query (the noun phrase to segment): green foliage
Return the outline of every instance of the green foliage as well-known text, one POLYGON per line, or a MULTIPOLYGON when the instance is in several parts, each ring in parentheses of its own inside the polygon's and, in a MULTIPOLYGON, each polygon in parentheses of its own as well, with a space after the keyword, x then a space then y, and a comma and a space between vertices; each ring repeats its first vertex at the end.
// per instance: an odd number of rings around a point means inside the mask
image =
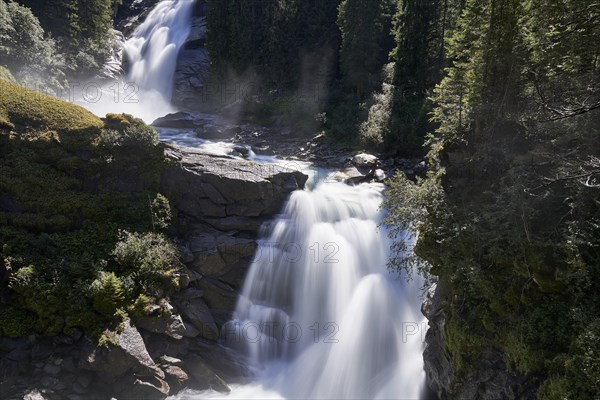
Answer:
POLYGON ((10 306, 5 308, 0 309, 0 336, 15 338, 27 335, 32 329, 36 319, 30 314, 19 309, 10 306))
POLYGON ((29 128, 35 129, 36 133, 28 132, 34 135, 41 135, 49 140, 72 140, 80 142, 86 141, 90 143, 90 138, 100 134, 103 125, 101 120, 91 113, 83 108, 17 85, 0 79, 0 115, 19 128, 21 132, 25 131, 29 128), (58 133, 58 137, 52 135, 58 133))
POLYGON ((167 239, 159 235, 147 237, 143 234, 168 224, 170 212, 167 199, 158 194, 157 188, 164 161, 156 132, 139 120, 127 115, 110 115, 103 121, 78 107, 1 80, 0 116, 6 120, 0 131, 0 231, 1 255, 8 265, 8 284, 0 287, 5 303, 2 308, 14 322, 0 329, 0 334, 14 336, 35 333, 52 335, 83 330, 92 335, 100 334, 106 324, 114 324, 114 315, 121 308, 131 308, 131 312, 138 312, 147 307, 150 296, 169 292, 178 282, 176 252, 167 239), (141 232, 138 264, 120 265, 111 253, 123 254, 131 249, 131 242, 119 243, 121 229, 141 232))
POLYGON ((123 285, 120 279, 112 272, 100 271, 98 278, 91 283, 90 288, 90 293, 93 303, 94 309, 103 315, 108 316, 113 315, 116 309, 123 305, 125 299, 125 295, 123 285))
POLYGON ((177 273, 180 269, 180 264, 177 250, 171 242, 161 234, 151 233, 142 234, 123 231, 120 235, 120 239, 112 253, 117 264, 121 275, 131 277, 136 284, 147 292, 158 295, 170 294, 173 290, 178 288, 179 284, 177 273))
POLYGON ((0 0, 0 60, 0 64, 9 69, 19 82, 42 89, 56 89, 65 87, 65 61, 58 53, 55 41, 46 35, 38 20, 31 10, 12 1, 0 0))
POLYGON ((154 199, 151 204, 152 220, 153 229, 163 230, 168 228, 171 222, 173 216, 172 215, 171 209, 169 201, 166 197, 159 193, 158 193, 154 199))
POLYGON ((385 48, 385 44, 389 42, 390 30, 385 28, 391 23, 392 2, 385 0, 376 0, 367 2, 359 0, 343 0, 339 6, 338 23, 342 37, 340 52, 340 67, 346 83, 354 90, 359 99, 363 99, 378 86, 380 69, 387 59, 387 54, 390 50, 385 48))
POLYGON ((88 77, 99 71, 110 54, 112 19, 114 8, 114 0, 56 0, 52 1, 38 0, 21 0, 39 19, 42 27, 56 38, 60 52, 66 56, 65 72, 71 76, 81 76, 88 77))
MULTIPOLYGON (((600 6, 592 2, 572 0, 566 2, 475 0, 465 2, 464 10, 445 47, 449 63, 441 83, 435 87, 433 117, 437 127, 428 140, 431 171, 428 184, 412 184, 397 177, 390 191, 389 222, 401 231, 414 223, 420 235, 414 252, 429 263, 428 271, 438 276, 448 294, 444 300, 446 345, 455 366, 454 390, 459 392, 462 384, 476 371, 490 350, 502 352, 505 367, 533 387, 540 385, 539 399, 591 398, 599 392, 597 314, 600 310, 598 275, 600 268, 600 218, 597 157, 600 122, 596 115, 600 97, 600 68, 590 55, 596 54, 599 31, 600 6)), ((401 74, 412 82, 427 82, 405 73, 401 74)), ((425 73, 427 79, 435 77, 432 71, 425 73)))

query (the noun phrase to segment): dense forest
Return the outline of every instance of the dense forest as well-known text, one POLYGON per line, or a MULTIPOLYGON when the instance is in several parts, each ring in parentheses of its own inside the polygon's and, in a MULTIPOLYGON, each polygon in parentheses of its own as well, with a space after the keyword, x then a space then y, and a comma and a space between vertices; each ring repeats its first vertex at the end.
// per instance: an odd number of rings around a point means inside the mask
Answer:
MULTIPOLYGON (((417 267, 441 288, 445 317, 446 350, 453 363, 456 393, 495 355, 520 384, 522 396, 548 400, 597 398, 600 393, 600 106, 600 3, 588 0, 208 0, 207 25, 212 80, 223 84, 254 82, 252 94, 243 98, 244 117, 292 127, 310 135, 322 130, 331 141, 343 141, 354 148, 388 155, 427 158, 428 176, 412 182, 401 173, 389 181, 386 223, 394 234, 408 227, 419 231, 415 260, 391 259, 391 265, 402 270, 417 267)), ((166 279, 168 291, 177 285, 168 260, 148 261, 148 275, 131 276, 129 261, 153 246, 163 247, 166 257, 177 258, 147 215, 166 207, 152 177, 148 175, 144 193, 132 200, 139 208, 111 210, 109 206, 118 194, 102 186, 103 197, 92 211, 87 197, 64 198, 99 170, 85 169, 73 175, 67 167, 73 159, 63 149, 53 148, 58 164, 35 145, 36 140, 52 141, 47 137, 15 137, 9 133, 24 117, 8 99, 15 87, 3 85, 0 97, 1 166, 13 180, 0 183, 0 188, 27 198, 18 181, 24 167, 36 182, 53 180, 53 203, 36 205, 42 215, 24 215, 17 228, 1 228, 0 238, 14 244, 0 249, 6 269, 19 269, 11 284, 27 300, 0 313, 1 334, 17 336, 33 331, 52 335, 82 325, 91 330, 108 321, 118 307, 144 307, 146 291, 158 298, 165 294, 153 285, 166 279), (61 276, 61 252, 81 252, 90 235, 103 244, 61 276), (74 286, 86 301, 64 310, 58 306, 74 286), (31 258, 47 251, 44 274, 38 274, 31 258), (107 253, 112 256, 100 275, 90 272, 107 253), (89 224, 78 227, 77 213, 89 213, 89 224), (145 234, 142 238, 118 231, 137 227, 145 234), (46 232, 50 224, 58 229, 34 238, 29 230, 46 232), (51 311, 61 317, 51 321, 44 317, 51 311), (44 300, 49 292, 57 304, 44 300)), ((114 0, 0 1, 0 79, 60 88, 69 77, 97 75, 110 52, 112 20, 120 2, 114 0)), ((131 139, 130 146, 155 154, 157 138, 137 120, 114 116, 101 121, 88 116, 82 141, 99 165, 107 162, 108 154, 127 167, 141 162, 115 139, 116 131, 131 139)), ((145 159, 151 174, 160 161, 145 159)), ((50 114, 55 103, 39 105, 50 114)), ((405 244, 398 239, 395 248, 401 253, 405 244)), ((71 127, 51 129, 69 134, 71 127)), ((0 222, 6 223, 8 213, 1 213, 0 222)))

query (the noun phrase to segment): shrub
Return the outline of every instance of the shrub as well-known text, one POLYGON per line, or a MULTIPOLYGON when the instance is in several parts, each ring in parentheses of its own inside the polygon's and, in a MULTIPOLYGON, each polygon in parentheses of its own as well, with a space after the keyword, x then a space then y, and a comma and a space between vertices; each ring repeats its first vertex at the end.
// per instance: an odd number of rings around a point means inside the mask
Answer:
POLYGON ((174 245, 163 235, 155 233, 132 233, 124 231, 120 234, 120 239, 112 253, 122 275, 131 276, 137 285, 147 291, 158 294, 168 293, 179 286, 177 273, 180 269, 180 262, 178 258, 178 253, 174 245))
POLYGON ((169 201, 166 197, 159 193, 158 193, 153 201, 151 202, 152 220, 153 229, 162 230, 168 228, 172 218, 172 214, 170 205, 169 201))
POLYGON ((9 306, 7 307, 3 306, 0 310, 0 336, 15 338, 27 335, 33 328, 35 321, 35 317, 25 310, 9 306))
POLYGON ((94 309, 106 316, 113 315, 117 308, 121 306, 124 303, 125 295, 122 283, 118 277, 112 272, 101 271, 98 277, 90 286, 90 292, 93 303, 94 309))

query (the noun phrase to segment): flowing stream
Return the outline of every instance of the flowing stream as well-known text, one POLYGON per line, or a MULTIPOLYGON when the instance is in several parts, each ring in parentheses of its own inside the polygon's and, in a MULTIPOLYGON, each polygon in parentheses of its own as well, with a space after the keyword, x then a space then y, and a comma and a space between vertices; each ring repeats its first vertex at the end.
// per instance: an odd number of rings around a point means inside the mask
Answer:
POLYGON ((388 235, 377 226, 383 216, 380 208, 383 188, 382 184, 364 184, 354 187, 338 182, 325 181, 317 184, 313 190, 297 191, 292 194, 282 215, 269 225, 247 276, 232 322, 223 327, 221 334, 227 345, 245 354, 257 372, 254 384, 234 387, 232 393, 227 396, 213 392, 182 391, 176 399, 222 398, 301 398, 340 399, 344 398, 419 399, 424 385, 423 360, 422 356, 425 321, 420 312, 419 279, 408 283, 390 273, 386 267, 389 251, 388 235))

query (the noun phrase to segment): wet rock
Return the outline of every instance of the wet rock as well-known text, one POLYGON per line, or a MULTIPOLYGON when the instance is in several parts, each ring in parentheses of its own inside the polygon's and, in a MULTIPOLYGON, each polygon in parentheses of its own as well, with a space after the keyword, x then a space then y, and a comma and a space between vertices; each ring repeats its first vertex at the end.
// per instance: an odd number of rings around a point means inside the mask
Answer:
POLYGON ((210 342, 201 340, 197 340, 192 345, 190 350, 196 354, 200 354, 204 363, 213 371, 228 383, 243 383, 248 381, 253 375, 246 363, 246 359, 239 353, 232 350, 219 344, 216 345, 210 342))
POLYGON ((445 315, 442 308, 439 306, 443 297, 442 295, 443 289, 438 289, 438 284, 434 284, 428 291, 426 298, 422 304, 421 310, 423 314, 429 321, 429 330, 427 331, 425 340, 427 345, 423 355, 425 364, 426 380, 429 387, 439 398, 447 398, 450 392, 452 383, 454 378, 452 363, 445 350, 445 335, 444 331, 445 319, 445 315))
POLYGON ((164 370, 167 382, 171 388, 172 392, 176 392, 184 388, 189 380, 189 376, 180 366, 170 365, 166 367, 165 366, 164 370))
POLYGON ((208 91, 204 83, 207 81, 210 65, 210 61, 208 53, 205 47, 207 28, 205 12, 200 5, 205 1, 198 1, 199 7, 192 20, 190 33, 183 47, 178 56, 177 65, 174 77, 174 88, 172 100, 173 104, 181 109, 192 110, 198 110, 206 108, 207 94, 208 91))
POLYGON ((157 119, 152 123, 152 126, 162 128, 189 129, 203 128, 208 121, 194 114, 186 112, 176 112, 157 119))
POLYGON ((225 381, 212 370, 203 359, 197 356, 193 356, 185 360, 190 374, 193 379, 193 386, 197 389, 204 390, 211 389, 221 393, 229 393, 231 390, 225 381))
POLYGON ((170 388, 167 382, 160 378, 154 376, 152 377, 144 377, 134 378, 132 382, 128 377, 117 384, 117 392, 119 398, 128 399, 160 400, 166 399, 170 391, 170 388))

